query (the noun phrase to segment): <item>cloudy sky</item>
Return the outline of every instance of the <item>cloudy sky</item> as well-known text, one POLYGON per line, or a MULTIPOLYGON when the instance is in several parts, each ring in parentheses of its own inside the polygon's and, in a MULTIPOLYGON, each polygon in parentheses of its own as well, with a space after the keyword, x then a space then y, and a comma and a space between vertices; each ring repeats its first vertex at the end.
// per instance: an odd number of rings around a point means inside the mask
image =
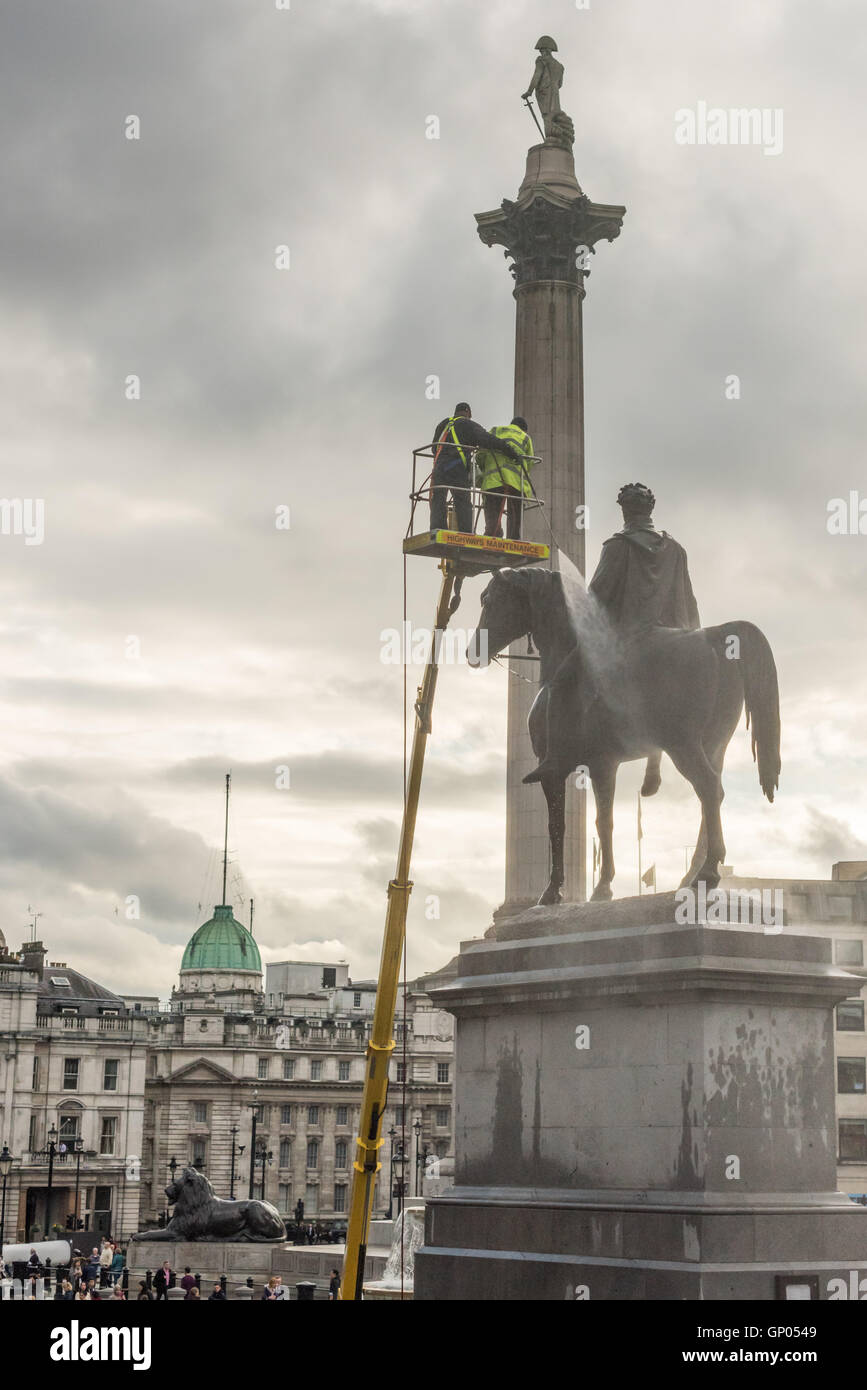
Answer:
MULTIPOLYGON (((231 895, 256 901, 256 933, 266 958, 348 959, 356 979, 374 974, 401 807, 402 668, 383 664, 381 633, 401 621, 401 551, 411 450, 461 396, 489 426, 511 413, 514 304, 504 259, 478 242, 472 216, 515 196, 534 131, 521 104, 540 31, 554 33, 567 71, 562 103, 576 123, 576 173, 593 200, 627 205, 623 236, 595 257, 585 311, 590 566, 620 519, 613 501, 622 482, 642 478, 658 495, 657 522, 686 545, 703 621, 750 617, 769 635, 780 668, 784 734, 781 794, 773 808, 762 801, 742 730, 729 751, 725 816, 729 860, 740 874, 827 876, 833 859, 867 855, 864 607, 867 537, 828 535, 827 502, 858 489, 865 498, 863 83, 867 46, 863 0, 658 0, 551 0, 290 0, 27 0, 3 16, 0 389, 4 498, 45 499, 44 543, 0 534, 2 717, 0 724, 0 928, 17 948, 33 907, 50 953, 117 988, 168 993, 186 940, 218 900, 223 774, 233 769, 231 895), (675 111, 707 105, 783 109, 783 151, 676 143, 675 111), (426 378, 441 378, 442 403, 425 398, 426 378), (740 400, 725 397, 729 375, 741 378, 740 400), (425 138, 427 116, 440 118, 440 139, 425 138)), ((503 893, 505 672, 443 671, 419 826, 409 950, 410 974, 439 967, 465 938, 483 933, 503 893), (441 898, 439 920, 424 916, 429 894, 441 898)), ((664 791, 645 809, 645 861, 659 864, 659 887, 674 886, 699 818, 694 796, 666 762, 664 791)), ((617 810, 618 893, 635 892, 634 765, 622 771, 617 810)), ((410 565, 409 616, 426 626, 437 587, 434 566, 410 565)), ((479 583, 467 584, 463 621, 476 618, 479 583)))

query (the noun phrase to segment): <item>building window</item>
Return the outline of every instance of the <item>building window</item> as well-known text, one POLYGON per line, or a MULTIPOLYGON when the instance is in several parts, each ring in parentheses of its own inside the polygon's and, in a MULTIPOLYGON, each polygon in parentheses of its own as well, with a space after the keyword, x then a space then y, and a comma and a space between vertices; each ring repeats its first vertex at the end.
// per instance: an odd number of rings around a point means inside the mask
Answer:
POLYGON ((437 1107, 435 1113, 435 1121, 438 1128, 448 1128, 450 1120, 450 1111, 449 1107, 437 1107))
POLYGON ((257 1071, 257 1079, 262 1080, 267 1079, 269 1074, 269 1058, 265 1057, 260 1057, 258 1060, 257 1071))
POLYGON ((406 1124, 405 1106, 397 1106, 395 1109, 395 1123, 396 1127, 401 1128, 406 1124))
POLYGON ((312 1183, 306 1185, 304 1203, 305 1213, 305 1217, 308 1218, 316 1214, 319 1208, 319 1191, 318 1184, 312 1183))
POLYGON ((322 1079, 322 1062, 317 1060, 311 1061, 311 1081, 318 1081, 322 1079))
POLYGON ((308 1126, 319 1126, 319 1106, 308 1106, 307 1119, 308 1126))
POLYGON ((64 1058, 63 1081, 63 1089, 67 1091, 74 1091, 78 1089, 79 1077, 80 1058, 64 1058))
POLYGON ((288 1104, 281 1105, 281 1116, 280 1123, 283 1125, 291 1125, 292 1121, 292 1106, 288 1104))
POLYGON ((839 1094, 864 1094, 867 1077, 867 1060, 863 1057, 841 1057, 837 1060, 837 1089, 839 1094))
POLYGON ((343 1214, 346 1210, 347 1186, 344 1184, 337 1184, 334 1189, 334 1212, 343 1214))
POLYGON ((69 1145, 75 1141, 79 1132, 79 1112, 74 1111, 58 1114, 58 1140, 69 1145))
POLYGON ((84 1195, 84 1208, 85 1224, 98 1234, 108 1235, 112 1228, 112 1189, 109 1185, 92 1188, 86 1188, 84 1195))
POLYGON ((864 966, 863 952, 863 943, 856 939, 839 939, 834 941, 834 950, 835 962, 840 965, 864 966))
POLYGON ((347 1144, 345 1140, 338 1140, 335 1144, 335 1166, 339 1169, 344 1169, 347 1165, 347 1144))
POLYGON ((336 988, 336 968, 332 967, 324 967, 322 975, 322 988, 336 988))
POLYGON ((103 1089, 106 1091, 116 1091, 118 1083, 118 1071, 119 1063, 118 1059, 104 1059, 103 1089))
POLYGON ((437 1082, 442 1084, 450 1082, 450 1064, 447 1062, 437 1062, 437 1082))
POLYGON ((192 1166, 201 1171, 205 1167, 206 1161, 206 1140, 202 1138, 194 1138, 192 1142, 192 1166))
POLYGON ((338 1106, 336 1113, 336 1126, 344 1126, 348 1124, 348 1106, 338 1106))
POLYGON ((283 1079, 288 1080, 294 1079, 295 1071, 295 1061, 291 1058, 284 1058, 282 1066, 283 1079))
POLYGON ((279 1146, 279 1167, 286 1168, 291 1166, 291 1142, 287 1139, 281 1139, 279 1146))
POLYGON ((291 1204, 291 1184, 287 1183, 279 1183, 278 1194, 279 1210, 282 1212, 289 1212, 291 1204))
POLYGON ((837 1005, 836 1014, 836 1026, 839 1031, 852 1031, 861 1032, 865 1031, 865 1010, 864 1001, 860 999, 849 999, 837 1005))
POLYGON ((195 1123, 204 1124, 208 1122, 208 1106, 207 1102, 197 1101, 193 1103, 193 1118, 195 1123))
POLYGON ((360 991, 355 991, 353 995, 353 1008, 360 1008, 362 1003, 362 995, 360 991))
POLYGON ((407 1080, 406 1065, 404 1062, 396 1062, 396 1081, 401 1084, 407 1080))
POLYGON ((307 1148, 306 1161, 308 1169, 317 1169, 319 1160, 319 1144, 318 1140, 310 1140, 307 1144, 307 1148))
POLYGON ((100 1155, 114 1155, 117 1135, 117 1116, 103 1116, 101 1120, 100 1141, 100 1155))
POLYGON ((38 1055, 34 1055, 33 1059, 32 1078, 32 1090, 36 1091, 39 1089, 40 1069, 40 1059, 38 1055))
POLYGON ((350 1061, 340 1060, 338 1064, 338 1081, 350 1081, 350 1061))
POLYGON ((36 1151, 37 1145, 37 1115, 32 1112, 29 1121, 29 1132, 28 1147, 31 1153, 36 1151))
POLYGON ((838 1124, 839 1136, 839 1155, 840 1161, 867 1161, 867 1119, 840 1119, 838 1124))

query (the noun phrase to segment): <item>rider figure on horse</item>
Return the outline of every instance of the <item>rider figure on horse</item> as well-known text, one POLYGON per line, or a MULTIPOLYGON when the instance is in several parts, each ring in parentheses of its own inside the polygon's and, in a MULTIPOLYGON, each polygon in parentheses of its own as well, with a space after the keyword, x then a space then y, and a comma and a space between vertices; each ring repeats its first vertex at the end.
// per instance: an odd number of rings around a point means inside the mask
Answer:
MULTIPOLYGON (((604 543, 602 555, 588 589, 605 611, 610 622, 626 640, 656 626, 691 631, 700 627, 698 610, 689 576, 685 550, 673 538, 654 528, 652 515, 656 500, 651 490, 641 483, 624 485, 617 498, 624 517, 624 528, 604 543)), ((568 724, 573 680, 579 668, 580 654, 577 646, 561 665, 549 687, 545 760, 523 780, 536 783, 549 773, 565 777, 572 768, 563 764, 557 754, 564 746, 563 732, 568 724)), ((661 784, 659 751, 648 757, 641 795, 652 796, 661 784)))

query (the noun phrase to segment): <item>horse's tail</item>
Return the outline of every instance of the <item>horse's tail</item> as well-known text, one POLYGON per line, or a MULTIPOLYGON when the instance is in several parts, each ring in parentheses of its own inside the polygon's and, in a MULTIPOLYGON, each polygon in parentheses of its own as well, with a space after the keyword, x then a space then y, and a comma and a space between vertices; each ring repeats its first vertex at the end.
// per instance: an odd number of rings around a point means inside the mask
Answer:
POLYGON ((750 622, 741 620, 711 629, 724 659, 739 660, 743 682, 747 727, 751 729, 752 755, 758 766, 760 785, 768 800, 773 802, 781 768, 779 692, 776 666, 770 645, 761 630, 750 622))

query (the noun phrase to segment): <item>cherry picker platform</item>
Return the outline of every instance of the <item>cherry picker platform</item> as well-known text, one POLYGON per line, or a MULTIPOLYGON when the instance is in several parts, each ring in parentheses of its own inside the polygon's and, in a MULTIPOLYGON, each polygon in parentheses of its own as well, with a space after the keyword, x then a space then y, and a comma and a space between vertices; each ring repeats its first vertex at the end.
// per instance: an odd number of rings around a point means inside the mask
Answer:
MULTIPOLYGON (((453 529, 427 529, 414 534, 418 507, 427 507, 430 501, 432 468, 434 460, 435 446, 429 445, 413 451, 413 478, 410 496, 411 508, 409 527, 403 543, 403 554, 452 560, 462 575, 543 562, 550 558, 550 546, 522 539, 526 514, 544 506, 535 493, 520 499, 520 536, 513 538, 464 532, 453 529), (420 472, 429 474, 419 487, 418 480, 420 472)), ((476 528, 483 509, 484 492, 471 482, 468 487, 449 490, 468 495, 476 528)), ((526 460, 531 464, 539 461, 535 456, 526 460)))
MULTIPOLYGON (((412 533, 417 506, 429 503, 429 477, 421 487, 416 486, 420 459, 434 459, 431 445, 413 452, 412 510, 407 535, 403 544, 404 554, 438 558, 441 580, 430 652, 414 706, 415 718, 411 753, 408 761, 396 872, 388 886, 386 918, 375 1005, 367 1051, 365 1080, 353 1169, 341 1299, 360 1300, 363 1296, 365 1258, 377 1179, 381 1169, 382 1126, 387 1104, 390 1064, 394 1048, 394 1020, 405 939, 408 904, 413 885, 409 875, 427 742, 432 730, 432 712, 438 674, 439 640, 459 602, 462 578, 489 570, 546 562, 551 549, 545 544, 457 531, 449 514, 447 528, 412 533)), ((471 485, 462 491, 470 492, 475 526, 483 509, 481 492, 471 485)), ((523 532, 524 511, 543 506, 534 494, 522 499, 519 532, 523 532)))

